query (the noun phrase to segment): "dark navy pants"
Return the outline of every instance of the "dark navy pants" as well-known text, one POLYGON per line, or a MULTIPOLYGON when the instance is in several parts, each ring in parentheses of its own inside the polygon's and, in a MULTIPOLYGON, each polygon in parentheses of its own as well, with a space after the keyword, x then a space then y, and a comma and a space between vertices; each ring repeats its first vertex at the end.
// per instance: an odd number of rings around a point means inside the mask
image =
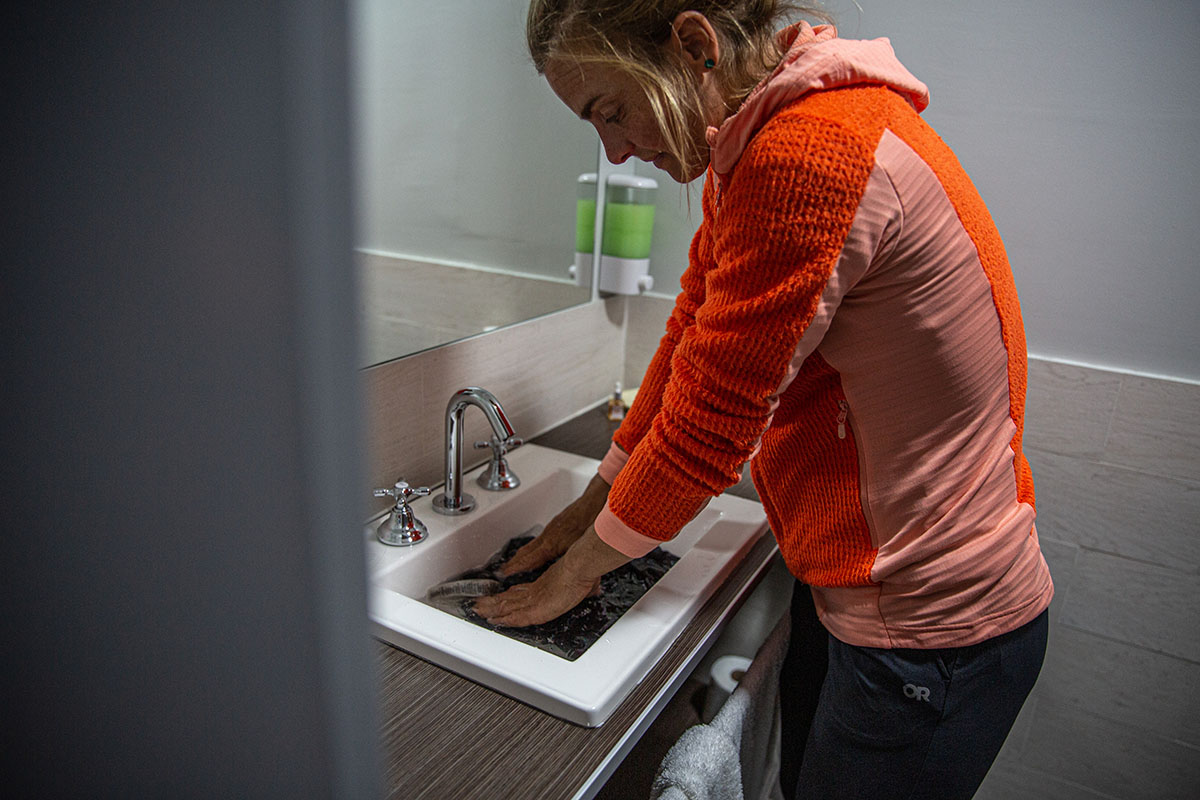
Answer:
MULTIPOLYGON (((783 777, 785 792, 795 785, 795 800, 885 799, 926 800, 969 800, 982 782, 1040 672, 1047 642, 1048 618, 1045 612, 1019 629, 972 646, 931 650, 866 648, 846 644, 824 632, 825 672, 821 681, 815 667, 790 650, 788 661, 804 675, 785 678, 782 688, 785 707, 783 777), (800 738, 809 719, 807 739, 800 738), (814 677, 820 692, 812 691, 814 677)), ((793 644, 812 648, 820 634, 810 627, 815 620, 806 586, 796 585, 799 615, 793 602, 793 644)))

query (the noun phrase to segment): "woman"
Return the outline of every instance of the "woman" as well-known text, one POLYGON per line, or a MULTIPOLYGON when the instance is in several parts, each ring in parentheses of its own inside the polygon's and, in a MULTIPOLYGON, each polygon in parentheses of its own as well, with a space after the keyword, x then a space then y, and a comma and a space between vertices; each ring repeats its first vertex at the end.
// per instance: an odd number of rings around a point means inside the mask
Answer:
MULTIPOLYGON (((1017 297, 1003 246, 984 205, 950 150, 918 116, 928 102, 927 89, 897 61, 887 40, 843 41, 831 27, 802 23, 778 30, 785 8, 770 0, 534 0, 527 25, 533 63, 565 104, 598 131, 608 159, 650 161, 682 183, 706 174, 702 220, 689 254, 682 290, 632 408, 597 476, 575 502, 507 565, 512 572, 558 559, 537 582, 479 601, 475 608, 493 623, 520 627, 561 615, 595 589, 602 574, 672 538, 712 497, 737 481, 747 460, 785 561, 798 580, 808 585, 823 631, 825 674, 807 710, 797 665, 814 648, 799 618, 784 678, 785 711, 801 721, 785 731, 784 755, 800 760, 797 797, 970 797, 980 784, 1034 682, 1046 647, 1046 611, 1053 591, 1034 528, 1033 478, 1021 450, 1026 354, 1017 297)), ((794 605, 800 614, 810 592, 799 585, 794 605)))

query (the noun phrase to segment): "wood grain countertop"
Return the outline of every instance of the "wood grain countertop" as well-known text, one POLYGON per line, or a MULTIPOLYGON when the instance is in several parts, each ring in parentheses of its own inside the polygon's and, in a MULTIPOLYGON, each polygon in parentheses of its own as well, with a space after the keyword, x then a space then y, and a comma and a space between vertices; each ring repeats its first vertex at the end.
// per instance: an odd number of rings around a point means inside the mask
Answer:
MULTIPOLYGON (((380 718, 385 787, 389 798, 408 800, 504 800, 508 798, 562 800, 591 798, 683 683, 778 552, 773 537, 766 535, 757 543, 649 673, 601 728, 585 728, 566 722, 454 674, 382 642, 374 642, 381 700, 380 718)), ((617 423, 608 421, 601 407, 584 413, 532 441, 538 444, 599 459, 605 454, 617 423)), ((757 499, 747 479, 731 490, 732 494, 757 499)))

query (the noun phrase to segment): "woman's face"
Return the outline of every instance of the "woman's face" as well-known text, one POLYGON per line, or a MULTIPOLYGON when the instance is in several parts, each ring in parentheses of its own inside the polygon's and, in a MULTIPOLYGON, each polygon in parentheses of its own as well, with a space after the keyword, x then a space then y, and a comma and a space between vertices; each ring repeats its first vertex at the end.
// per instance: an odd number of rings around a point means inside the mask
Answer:
MULTIPOLYGON (((664 140, 644 93, 630 76, 610 66, 597 64, 580 64, 565 60, 552 60, 546 65, 545 76, 553 91, 573 112, 596 128, 608 159, 616 165, 633 156, 651 164, 668 173, 675 181, 686 183, 700 176, 707 165, 703 163, 687 171, 677 158, 666 152, 664 140)), ((708 153, 703 124, 697 124, 694 137, 701 153, 708 153)))

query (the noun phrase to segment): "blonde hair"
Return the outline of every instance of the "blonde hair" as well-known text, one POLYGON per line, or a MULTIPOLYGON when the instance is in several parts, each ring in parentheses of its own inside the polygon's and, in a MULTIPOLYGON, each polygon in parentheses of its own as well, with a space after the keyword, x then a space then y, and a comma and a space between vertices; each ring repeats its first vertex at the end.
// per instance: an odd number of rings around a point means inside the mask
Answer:
POLYGON ((692 133, 702 118, 700 97, 685 65, 661 45, 673 34, 672 23, 681 12, 694 9, 704 15, 717 33, 722 57, 716 76, 732 111, 784 56, 776 41, 776 32, 790 16, 800 14, 827 21, 829 16, 816 7, 797 5, 786 0, 532 0, 528 11, 526 33, 530 55, 539 74, 543 74, 550 60, 564 60, 579 64, 606 65, 630 75, 645 94, 669 152, 685 167, 697 167, 707 159, 697 148, 692 133))

